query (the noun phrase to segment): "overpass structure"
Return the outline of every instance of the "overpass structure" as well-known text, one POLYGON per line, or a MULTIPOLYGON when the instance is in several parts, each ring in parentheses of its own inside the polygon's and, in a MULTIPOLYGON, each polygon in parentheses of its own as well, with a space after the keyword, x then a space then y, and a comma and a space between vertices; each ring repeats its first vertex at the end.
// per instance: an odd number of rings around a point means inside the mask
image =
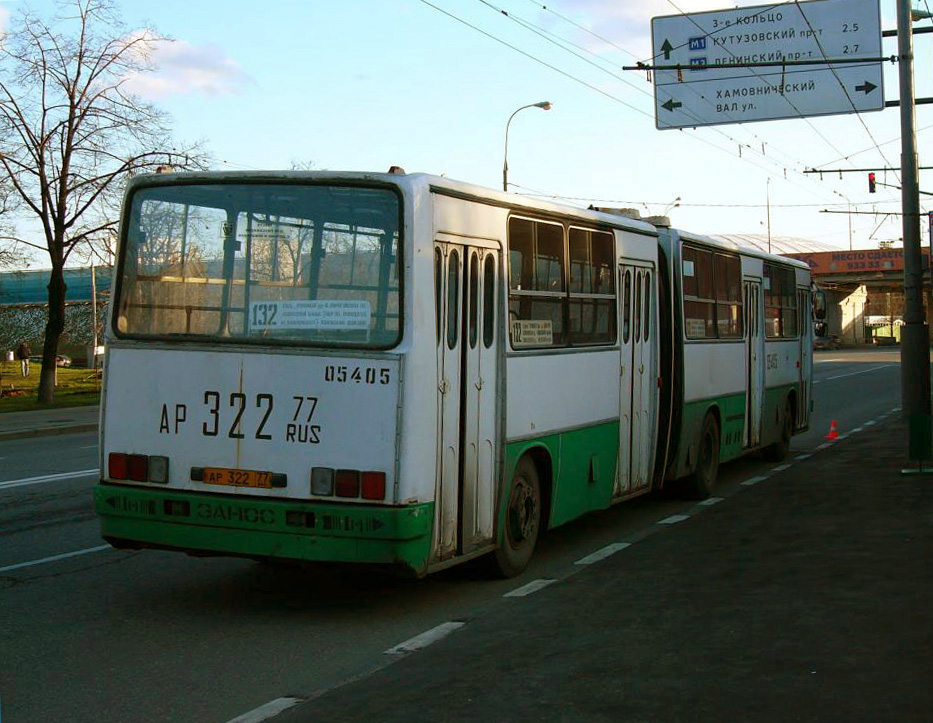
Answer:
MULTIPOLYGON (((873 329, 880 324, 879 336, 899 340, 899 329, 897 325, 903 312, 904 256, 903 248, 843 250, 788 254, 792 257, 804 261, 810 266, 814 281, 827 295, 829 333, 837 335, 846 344, 873 343, 873 329)), ((922 249, 924 269, 929 270, 930 249, 922 249)), ((925 295, 927 311, 926 318, 930 319, 929 295, 925 295)))

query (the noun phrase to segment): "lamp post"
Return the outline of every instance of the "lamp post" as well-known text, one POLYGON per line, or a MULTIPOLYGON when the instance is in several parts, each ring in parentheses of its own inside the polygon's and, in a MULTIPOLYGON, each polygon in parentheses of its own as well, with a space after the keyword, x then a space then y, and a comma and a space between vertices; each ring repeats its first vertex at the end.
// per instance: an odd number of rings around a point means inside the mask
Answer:
POLYGON ((838 191, 834 191, 834 193, 844 199, 847 203, 848 214, 847 212, 848 220, 849 242, 849 250, 852 251, 853 250, 852 243, 852 215, 851 202, 849 198, 843 194, 838 191))
POLYGON ((525 105, 515 110, 510 116, 506 124, 505 139, 505 146, 503 170, 503 190, 507 192, 507 177, 508 169, 507 160, 508 138, 509 125, 516 114, 522 110, 533 107, 540 108, 544 110, 549 110, 552 105, 550 101, 543 101, 541 102, 525 105))
POLYGON ((768 247, 768 253, 771 254, 771 234, 770 211, 770 178, 768 176, 766 186, 766 197, 767 219, 768 247))

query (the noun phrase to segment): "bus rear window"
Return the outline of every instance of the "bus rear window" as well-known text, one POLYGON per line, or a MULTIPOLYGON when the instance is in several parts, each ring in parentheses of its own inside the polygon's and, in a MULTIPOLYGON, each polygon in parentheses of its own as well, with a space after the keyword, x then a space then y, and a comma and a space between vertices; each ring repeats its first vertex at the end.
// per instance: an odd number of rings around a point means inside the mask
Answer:
POLYGON ((350 186, 219 183, 147 187, 134 192, 126 218, 118 288, 116 332, 129 337, 187 337, 225 341, 389 348, 400 340, 400 205, 397 193, 387 189, 350 186))

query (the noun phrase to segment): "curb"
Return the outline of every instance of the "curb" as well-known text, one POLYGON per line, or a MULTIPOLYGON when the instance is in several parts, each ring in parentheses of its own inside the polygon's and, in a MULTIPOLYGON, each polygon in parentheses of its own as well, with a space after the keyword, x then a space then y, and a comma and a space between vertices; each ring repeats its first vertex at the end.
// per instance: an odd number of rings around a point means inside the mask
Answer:
POLYGON ((0 442, 5 441, 44 436, 51 436, 94 431, 98 430, 99 424, 95 423, 76 424, 56 427, 49 427, 29 429, 12 432, 0 432, 0 442))

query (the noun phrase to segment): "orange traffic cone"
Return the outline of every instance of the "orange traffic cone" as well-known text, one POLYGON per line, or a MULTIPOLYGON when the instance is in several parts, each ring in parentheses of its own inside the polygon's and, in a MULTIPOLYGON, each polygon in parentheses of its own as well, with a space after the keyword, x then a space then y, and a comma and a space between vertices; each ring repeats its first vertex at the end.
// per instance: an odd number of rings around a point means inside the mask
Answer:
POLYGON ((839 435, 837 427, 837 424, 835 420, 831 420, 829 435, 828 433, 824 439, 833 440, 837 439, 839 435))

